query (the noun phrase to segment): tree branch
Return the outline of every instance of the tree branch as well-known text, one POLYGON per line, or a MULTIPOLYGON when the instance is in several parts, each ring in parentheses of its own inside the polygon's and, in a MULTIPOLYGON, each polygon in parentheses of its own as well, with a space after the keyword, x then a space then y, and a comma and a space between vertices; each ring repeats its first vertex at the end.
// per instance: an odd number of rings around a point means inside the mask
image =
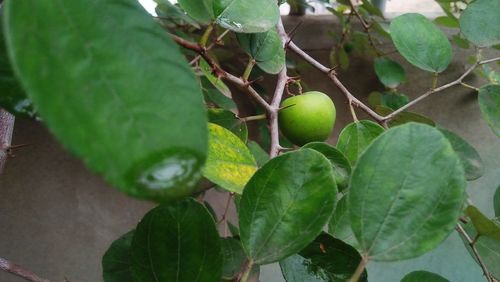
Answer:
POLYGON ((9 155, 9 151, 11 144, 11 142, 15 119, 14 116, 9 113, 1 108, 0 109, 0 174, 1 174, 5 165, 7 159, 9 155))
POLYGON ((50 282, 49 280, 41 278, 32 272, 28 270, 27 270, 20 266, 13 263, 12 262, 0 257, 0 269, 15 275, 19 277, 23 278, 28 281, 35 282, 50 282))
POLYGON ((460 224, 457 224, 456 227, 457 232, 458 232, 463 235, 463 236, 467 241, 473 252, 479 264, 482 269, 483 273, 486 278, 488 282, 494 282, 493 278, 491 276, 489 271, 484 263, 475 246, 474 241, 468 234, 460 224))

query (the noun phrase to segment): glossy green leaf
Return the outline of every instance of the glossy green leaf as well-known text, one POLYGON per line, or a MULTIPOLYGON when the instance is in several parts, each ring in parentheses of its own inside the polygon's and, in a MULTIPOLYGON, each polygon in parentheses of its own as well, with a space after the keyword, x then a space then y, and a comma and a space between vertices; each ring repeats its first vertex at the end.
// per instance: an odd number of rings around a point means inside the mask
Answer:
POLYGON ((209 123, 209 147, 207 159, 205 166, 203 170, 203 175, 211 181, 227 191, 233 192, 241 194, 245 185, 257 169, 257 165, 253 156, 244 143, 235 135, 230 131, 218 125, 209 123))
POLYGON ((497 136, 500 137, 500 85, 487 85, 480 89, 478 98, 480 109, 482 113, 484 119, 486 120, 490 127, 497 136))
POLYGON ((406 75, 404 70, 402 66, 398 63, 389 59, 383 57, 375 59, 374 64, 375 72, 379 79, 385 86, 390 88, 394 88, 406 80, 406 75))
POLYGON ((347 197, 343 196, 338 202, 336 206, 335 211, 331 218, 329 222, 328 229, 328 233, 341 240, 345 242, 354 246, 357 245, 357 242, 353 232, 352 232, 349 214, 348 215, 347 197))
POLYGON ((225 96, 229 98, 232 98, 232 94, 228 86, 223 82, 221 78, 218 77, 213 74, 212 69, 204 59, 200 59, 200 69, 210 83, 225 96))
MULTIPOLYGON (((392 127, 405 124, 411 122, 413 122, 425 124, 432 126, 436 125, 434 121, 427 117, 416 113, 404 111, 400 113, 389 122, 389 126, 392 127)), ((377 106, 375 110, 378 113, 385 116, 393 112, 393 110, 387 107, 381 106, 377 106)))
POLYGON ((362 120, 358 122, 351 123, 344 128, 341 132, 338 139, 337 145, 337 149, 343 153, 349 160, 352 165, 354 165, 359 157, 364 151, 367 146, 378 136, 384 132, 384 128, 377 124, 371 121, 366 120, 362 120))
POLYGON ((494 221, 487 218, 479 209, 474 206, 468 206, 465 211, 467 215, 472 221, 473 225, 477 232, 477 234, 487 236, 493 239, 500 241, 500 226, 494 221))
POLYGON ((402 282, 450 282, 449 280, 437 274, 431 272, 425 271, 415 271, 406 275, 401 281, 402 282))
POLYGON ((330 162, 332 166, 335 180, 339 191, 341 191, 347 188, 351 172, 351 166, 348 160, 344 154, 335 148, 328 144, 324 142, 312 142, 303 146, 302 148, 307 148, 315 150, 323 154, 330 162))
POLYGON ((500 29, 498 28, 500 25, 500 17, 498 16, 500 9, 500 0, 476 0, 469 4, 467 7, 462 13, 460 17, 460 26, 462 34, 471 42, 477 46, 484 47, 495 45, 500 43, 500 29))
POLYGON ((424 70, 432 72, 441 72, 446 69, 450 62, 452 57, 452 53, 451 46, 445 34, 423 15, 412 13, 408 13, 397 17, 391 22, 390 29, 393 41, 397 49, 406 60, 415 66, 424 70))
POLYGON ((259 167, 261 167, 269 160, 269 156, 267 152, 262 149, 262 148, 259 144, 254 141, 249 141, 247 144, 248 147, 250 151, 251 151, 255 158, 259 167))
POLYGON ((435 17, 434 21, 436 24, 447 27, 452 28, 457 28, 459 27, 459 23, 457 19, 446 16, 440 16, 436 18, 435 17))
POLYGON ((213 13, 211 9, 211 4, 212 0, 178 0, 180 7, 190 16, 194 19, 201 23, 205 24, 210 23, 213 16, 213 13))
POLYGON ((114 241, 104 255, 102 259, 103 278, 104 282, 134 282, 130 268, 130 263, 131 259, 130 252, 130 248, 132 240, 134 234, 134 230, 132 230, 122 236, 118 239, 114 241))
POLYGON ((251 57, 255 59, 257 65, 264 71, 271 74, 275 74, 279 73, 285 64, 285 52, 282 46, 282 42, 275 28, 264 33, 242 34, 237 34, 238 39, 242 47, 251 57))
MULTIPOLYGON (((480 236, 477 240, 475 244, 476 249, 481 258, 483 262, 490 272, 497 280, 500 279, 500 268, 497 266, 500 265, 500 241, 484 236, 480 236)), ((463 226, 470 238, 474 238, 476 233, 471 223, 469 223, 463 226)), ((468 241, 464 237, 461 233, 460 234, 465 246, 469 252, 477 263, 477 259, 472 250, 468 241)), ((497 225, 500 222, 497 217, 496 221, 497 225)))
POLYGON ((188 25, 192 26, 196 28, 200 28, 199 24, 195 20, 189 16, 180 8, 176 5, 167 0, 154 0, 157 4, 155 10, 159 18, 163 23, 167 22, 172 23, 178 25, 188 25))
POLYGON ((484 167, 483 162, 477 151, 465 140, 459 136, 452 132, 442 128, 438 128, 444 135, 448 140, 459 157, 462 164, 464 168, 465 175, 467 180, 474 180, 480 178, 484 173, 484 167))
POLYGON ((136 228, 131 247, 131 269, 135 281, 196 281, 219 282, 221 278, 223 260, 221 250, 221 242, 213 218, 204 206, 191 198, 183 201, 157 207, 146 214, 136 228))
POLYGON ((140 198, 165 201, 191 194, 200 175, 199 171, 205 159, 207 143, 206 114, 203 106, 201 93, 193 73, 176 45, 153 19, 147 14, 139 3, 125 0, 107 1, 102 0, 82 1, 27 1, 7 1, 4 8, 7 40, 15 70, 44 121, 60 141, 72 152, 81 158, 94 171, 105 176, 109 182, 128 194, 140 198))
POLYGON ((230 279, 236 276, 241 269, 241 267, 246 258, 246 256, 243 250, 241 243, 237 240, 233 238, 222 238, 221 241, 222 250, 223 258, 223 268, 222 275, 224 279, 230 279))
POLYGON ((276 25, 280 15, 277 3, 273 0, 209 0, 212 2, 214 15, 216 23, 225 28, 240 33, 256 33, 268 31, 276 25))
MULTIPOLYGON (((284 277, 287 282, 348 282, 355 271, 361 260, 361 257, 357 250, 351 246, 323 232, 310 244, 298 253, 286 258, 279 263, 284 277)), ((365 269, 358 281, 363 282, 367 281, 367 274, 365 269)))
POLYGON ((0 107, 15 115, 15 116, 32 118, 36 117, 36 112, 30 99, 26 95, 26 94, 17 78, 16 78, 9 59, 7 53, 6 45, 4 37, 3 26, 3 18, 0 14, 0 94, 0 107))
POLYGON ((496 191, 494 195, 494 208, 495 216, 500 217, 500 185, 499 185, 496 190, 496 191))
POLYGON ((348 205, 352 229, 362 249, 372 260, 387 261, 401 260, 418 256, 435 248, 451 233, 460 215, 465 194, 465 179, 463 169, 459 159, 448 140, 436 129, 427 125, 415 123, 409 123, 389 130, 374 141, 360 158, 352 174, 348 197, 348 205))
POLYGON ((240 204, 239 214, 240 234, 244 249, 248 257, 256 264, 265 264, 275 262, 299 251, 310 243, 318 235, 333 213, 337 190, 330 162, 318 152, 311 149, 302 149, 297 151, 283 154, 271 160, 258 170, 245 187, 240 204))
POLYGON ((221 109, 208 109, 208 118, 209 122, 219 125, 229 130, 237 136, 244 142, 246 142, 248 137, 248 131, 246 123, 242 122, 241 120, 237 118, 235 114, 230 111, 221 109))

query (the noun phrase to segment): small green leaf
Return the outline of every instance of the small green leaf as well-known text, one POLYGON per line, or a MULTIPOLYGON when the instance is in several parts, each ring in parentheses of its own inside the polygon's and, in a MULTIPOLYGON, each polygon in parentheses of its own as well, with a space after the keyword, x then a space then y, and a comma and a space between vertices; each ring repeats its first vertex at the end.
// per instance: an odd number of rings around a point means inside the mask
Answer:
POLYGON ((374 92, 370 92, 368 96, 368 103, 370 106, 375 108, 376 107, 380 105, 382 105, 382 101, 383 95, 382 93, 377 91, 372 91, 374 92))
POLYGON ((259 167, 261 167, 269 160, 269 156, 266 151, 264 151, 260 145, 254 141, 249 141, 247 144, 247 145, 249 149, 252 153, 256 160, 259 167))
POLYGON ((352 165, 354 165, 359 157, 364 151, 367 146, 378 136, 384 132, 384 128, 377 124, 371 121, 366 120, 362 120, 358 122, 351 123, 344 128, 341 132, 338 139, 337 148, 340 151, 346 156, 352 165))
POLYGON ((398 93, 385 93, 382 97, 382 101, 381 105, 389 108, 393 110, 396 110, 402 107, 407 104, 408 104, 409 101, 409 97, 404 94, 398 93))
POLYGON ((457 28, 459 27, 459 23, 457 19, 446 16, 440 16, 436 18, 435 17, 434 21, 436 24, 451 28, 457 28))
POLYGON ((495 194, 494 195, 494 206, 495 216, 500 217, 500 185, 499 185, 496 190, 495 194))
POLYGON ((498 28, 500 25, 500 17, 498 16, 500 9, 500 0, 477 0, 467 5, 467 8, 462 13, 460 17, 460 26, 462 34, 472 43, 479 47, 487 47, 500 43, 500 29, 498 28))
POLYGON ((219 282, 221 278, 223 260, 221 250, 221 242, 212 217, 204 206, 191 198, 183 201, 157 207, 146 214, 136 228, 131 247, 131 269, 135 281, 196 281, 219 282))
POLYGON ((474 180, 480 178, 484 173, 484 166, 481 158, 476 150, 465 140, 459 136, 452 132, 442 128, 438 128, 444 135, 448 140, 459 157, 462 164, 464 168, 465 175, 467 180, 474 180))
MULTIPOLYGON (((413 122, 425 124, 432 126, 436 125, 434 121, 427 117, 416 113, 404 111, 400 113, 389 122, 389 126, 392 127, 400 125, 411 122, 413 122)), ((385 116, 393 112, 393 110, 389 108, 382 106, 377 106, 375 109, 377 113, 378 113, 385 116)))
POLYGON ((283 154, 271 160, 258 170, 245 187, 241 200, 239 213, 240 233, 245 252, 252 261, 257 264, 265 264, 275 262, 299 251, 309 244, 318 235, 333 213, 337 190, 330 162, 318 152, 311 149, 302 149, 297 151, 283 154))
POLYGON ((237 240, 233 238, 222 238, 221 241, 222 250, 223 258, 223 268, 222 275, 223 279, 230 279, 236 276, 240 270, 242 265, 246 258, 246 256, 243 250, 241 243, 237 240))
POLYGON ((130 268, 130 263, 131 259, 130 254, 130 248, 132 240, 134 234, 134 230, 132 230, 122 236, 118 239, 114 241, 104 255, 102 259, 103 277, 104 282, 134 282, 130 268))
POLYGON ((348 54, 347 53, 345 49, 346 48, 338 48, 337 51, 338 61, 340 65, 341 68, 345 70, 349 68, 349 63, 350 63, 348 54))
POLYGON ((343 196, 338 202, 334 213, 329 222, 328 229, 328 233, 341 240, 353 246, 357 245, 357 242, 351 228, 350 218, 348 214, 347 197, 343 196))
POLYGON ((154 0, 157 4, 156 8, 155 10, 159 18, 162 22, 166 22, 165 21, 179 25, 190 25, 196 28, 200 28, 199 24, 193 19, 190 16, 186 15, 184 11, 176 5, 172 4, 169 0, 154 0))
POLYGON ((243 49, 253 58, 254 58, 258 66, 264 71, 271 74, 275 74, 279 73, 285 64, 285 52, 282 46, 282 42, 275 28, 264 33, 242 34, 237 34, 237 37, 243 49))
POLYGON ((479 92, 478 99, 479 105, 484 119, 486 120, 490 127, 497 136, 500 137, 500 85, 488 85, 481 88, 479 92))
POLYGON ((468 206, 465 211, 471 220, 476 230, 478 235, 482 235, 487 236, 493 239, 500 241, 500 226, 494 221, 489 219, 474 206, 468 206))
POLYGON ((48 1, 26 0, 5 2, 3 7, 7 46, 16 72, 44 122, 65 147, 82 159, 89 168, 102 175, 112 184, 131 196, 163 202, 189 195, 196 189, 195 185, 201 176, 199 172, 206 156, 207 140, 206 116, 200 89, 193 73, 177 46, 138 2, 125 0, 107 1, 103 0, 83 1, 48 1))
POLYGON ((280 15, 279 8, 275 0, 211 0, 214 15, 216 23, 225 28, 240 33, 252 33, 265 32, 274 27, 277 23, 280 15))
POLYGON ((228 86, 219 78, 213 74, 212 69, 209 65, 204 59, 200 59, 200 69, 205 76, 208 81, 218 90, 225 96, 229 98, 232 98, 232 94, 228 86))
MULTIPOLYGON (((280 261, 280 266, 284 277, 287 282, 347 282, 354 273, 361 260, 361 257, 357 250, 351 246, 323 232, 310 244, 298 253, 280 261)), ((365 269, 358 281, 363 282, 367 281, 367 273, 365 269)))
POLYGON ((203 172, 203 176, 227 191, 233 192, 241 194, 245 185, 257 169, 256 161, 244 143, 235 135, 230 131, 218 125, 209 123, 209 146, 207 160, 203 172))
POLYGON ((412 13, 408 13, 397 17, 391 22, 390 29, 392 38, 395 45, 398 50, 404 58, 417 67, 427 71, 439 73, 446 69, 450 62, 452 57, 452 51, 451 46, 445 34, 423 15, 412 13))
POLYGON ((377 58, 374 62, 375 71, 379 79, 385 86, 390 88, 394 88, 406 80, 405 72, 402 66, 398 63, 389 59, 385 58, 377 58))
POLYGON ((236 111, 237 107, 234 101, 221 93, 220 91, 213 87, 211 83, 204 76, 201 80, 202 88, 206 104, 212 104, 213 106, 217 106, 223 109, 231 111, 236 111))
POLYGON ((384 19, 384 16, 380 9, 371 3, 370 0, 362 0, 363 5, 362 3, 361 7, 363 8, 367 11, 372 15, 375 15, 383 19, 384 19))
POLYGON ((449 280, 437 274, 431 272, 423 271, 415 271, 406 275, 401 281, 402 282, 450 282, 449 280))
MULTIPOLYGON (((212 1, 210 0, 178 0, 180 7, 190 16, 194 19, 203 24, 207 24, 211 22, 211 20, 213 13, 210 5, 212 1)), ((155 0, 157 3, 165 1, 169 0, 155 0)))
POLYGON ((208 118, 209 122, 219 125, 229 130, 237 136, 244 142, 246 142, 248 137, 248 131, 246 123, 242 122, 241 120, 237 118, 235 114, 230 111, 221 109, 208 109, 208 118))
POLYGON ((453 35, 452 38, 452 42, 459 47, 464 49, 468 49, 470 46, 469 42, 465 39, 464 39, 459 35, 453 35))
POLYGON ((451 233, 460 215, 465 195, 465 178, 461 163, 447 139, 436 129, 427 125, 415 123, 409 123, 388 130, 371 144, 360 158, 352 174, 348 197, 348 206, 352 229, 362 249, 372 260, 385 261, 401 260, 418 256, 435 248, 451 233))
POLYGON ((351 166, 348 160, 344 154, 335 148, 328 144, 324 142, 312 142, 303 146, 302 148, 307 148, 315 150, 319 152, 325 156, 330 162, 332 166, 335 180, 339 191, 345 190, 347 188, 351 172, 351 166))

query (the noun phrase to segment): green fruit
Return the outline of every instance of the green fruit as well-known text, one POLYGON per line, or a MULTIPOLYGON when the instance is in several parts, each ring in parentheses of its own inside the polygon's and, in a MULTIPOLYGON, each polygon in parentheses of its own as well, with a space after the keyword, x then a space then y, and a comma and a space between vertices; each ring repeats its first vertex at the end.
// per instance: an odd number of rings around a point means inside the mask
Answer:
POLYGON ((301 146, 310 142, 319 141, 325 141, 330 135, 333 129, 336 117, 336 110, 333 101, 326 94, 316 91, 311 91, 284 100, 281 105, 282 109, 279 113, 279 123, 281 131, 285 137, 295 144, 301 146))

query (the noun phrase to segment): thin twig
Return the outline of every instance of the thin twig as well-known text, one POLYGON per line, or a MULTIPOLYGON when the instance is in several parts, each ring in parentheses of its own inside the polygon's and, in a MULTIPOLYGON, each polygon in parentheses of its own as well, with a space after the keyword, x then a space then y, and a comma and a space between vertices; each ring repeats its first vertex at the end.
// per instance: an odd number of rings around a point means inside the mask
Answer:
POLYGON ((0 109, 0 175, 2 172, 6 162, 9 155, 9 150, 11 147, 11 142, 14 125, 15 117, 9 113, 1 108, 0 109))
POLYGON ((484 263, 475 246, 475 242, 464 229, 460 224, 457 224, 456 227, 457 232, 458 232, 463 235, 463 236, 467 241, 473 252, 473 253, 482 269, 483 273, 486 278, 488 282, 494 282, 494 281, 491 276, 489 271, 484 263))
MULTIPOLYGON (((215 45, 220 43, 225 36, 231 31, 229 30, 225 30, 222 34, 217 37, 216 40, 207 47, 206 48, 207 51, 211 50, 215 45)), ((193 60, 191 60, 189 64, 192 65, 199 61, 199 60, 201 57, 201 55, 197 55, 193 60)))
POLYGON ((5 271, 22 278, 28 281, 35 282, 51 282, 48 280, 40 277, 34 273, 30 271, 25 269, 19 265, 15 264, 10 261, 0 257, 0 270, 1 270, 5 271))
POLYGON ((355 5, 354 0, 350 0, 349 4, 350 2, 351 9, 355 16, 357 17, 361 24, 367 35, 368 41, 374 50, 377 56, 382 56, 383 52, 379 51, 375 44, 370 28, 371 28, 370 24, 367 23, 364 19, 359 13, 355 5))

